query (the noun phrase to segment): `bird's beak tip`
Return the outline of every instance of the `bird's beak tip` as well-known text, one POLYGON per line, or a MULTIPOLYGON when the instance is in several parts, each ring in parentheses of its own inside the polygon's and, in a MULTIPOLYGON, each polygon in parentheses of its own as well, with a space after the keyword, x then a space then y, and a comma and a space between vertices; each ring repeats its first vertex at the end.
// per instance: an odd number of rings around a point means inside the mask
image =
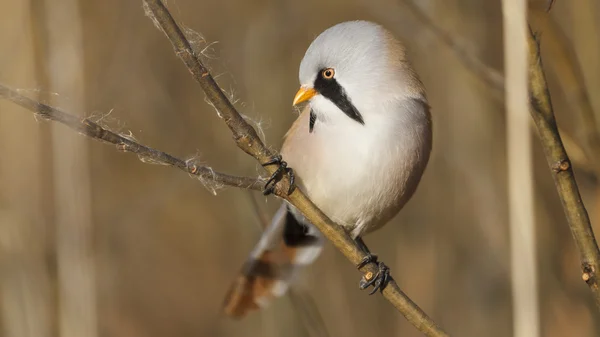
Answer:
POLYGON ((293 101, 293 106, 294 106, 300 103, 308 100, 317 95, 317 91, 313 88, 301 87, 296 94, 293 101))

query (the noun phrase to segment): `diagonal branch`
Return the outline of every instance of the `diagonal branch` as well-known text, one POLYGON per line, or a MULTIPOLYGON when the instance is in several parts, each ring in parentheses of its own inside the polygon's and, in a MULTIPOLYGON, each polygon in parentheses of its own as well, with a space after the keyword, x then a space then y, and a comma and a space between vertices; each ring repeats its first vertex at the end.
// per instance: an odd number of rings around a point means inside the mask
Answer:
MULTIPOLYGON (((581 140, 582 145, 582 149, 591 169, 600 177, 600 160, 598 156, 600 152, 600 133, 595 114, 585 82, 581 66, 569 45, 567 38, 558 24, 549 17, 547 13, 543 12, 536 12, 532 11, 530 15, 530 21, 534 29, 544 32, 544 47, 547 55, 552 55, 553 60, 552 65, 570 105, 579 110, 578 130, 577 134, 581 140)), ((559 129, 562 135, 564 130, 559 129)), ((567 146, 571 152, 571 148, 567 146)))
POLYGON ((598 283, 598 273, 600 266, 600 252, 593 231, 589 217, 580 195, 569 158, 562 143, 555 118, 550 96, 548 89, 540 55, 539 40, 530 28, 528 43, 529 47, 529 64, 530 92, 531 107, 530 112, 536 126, 547 160, 552 172, 554 181, 573 237, 579 250, 582 267, 582 278, 589 286, 594 296, 596 303, 600 308, 600 291, 598 283))
POLYGON ((87 118, 83 119, 58 109, 36 101, 20 94, 14 90, 0 84, 0 97, 4 98, 33 112, 38 116, 42 118, 58 122, 77 132, 94 139, 116 145, 118 150, 124 152, 131 152, 136 154, 145 162, 151 162, 165 165, 174 166, 201 179, 213 181, 217 183, 231 186, 261 191, 265 181, 261 179, 234 176, 213 171, 210 167, 197 165, 192 161, 180 159, 161 151, 146 146, 136 142, 125 136, 120 135, 103 127, 87 118))
MULTIPOLYGON (((238 146, 261 163, 265 163, 275 154, 266 147, 259 138, 256 132, 241 116, 229 101, 194 51, 167 9, 160 0, 143 0, 145 12, 153 21, 158 28, 163 31, 171 43, 177 56, 184 62, 188 69, 204 91, 208 99, 218 112, 230 129, 238 146)), ((338 225, 333 222, 308 199, 300 189, 296 188, 288 196, 289 179, 285 177, 276 187, 275 194, 288 202, 302 212, 304 216, 324 234, 355 266, 366 256, 351 237, 338 225)), ((419 330, 429 336, 447 336, 424 311, 417 306, 408 296, 402 292, 396 283, 392 280, 384 290, 383 295, 389 301, 419 330)), ((365 278, 370 280, 377 271, 377 266, 372 263, 361 268, 365 278)), ((276 167, 269 165, 264 168, 271 174, 275 173, 276 167)))

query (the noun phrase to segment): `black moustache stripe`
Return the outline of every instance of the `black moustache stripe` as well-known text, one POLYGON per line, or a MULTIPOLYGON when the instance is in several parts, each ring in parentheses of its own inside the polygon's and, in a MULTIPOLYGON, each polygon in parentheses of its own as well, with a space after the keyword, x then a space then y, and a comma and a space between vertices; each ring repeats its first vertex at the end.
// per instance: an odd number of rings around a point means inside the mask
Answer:
POLYGON ((310 113, 309 129, 309 133, 313 133, 312 132, 314 128, 314 125, 316 121, 317 117, 313 110, 311 108, 310 113))
POLYGON ((346 115, 357 122, 363 125, 365 124, 362 116, 347 96, 344 90, 335 78, 329 79, 324 78, 322 75, 323 70, 320 70, 314 84, 314 89, 320 94, 331 101, 333 103, 346 115))

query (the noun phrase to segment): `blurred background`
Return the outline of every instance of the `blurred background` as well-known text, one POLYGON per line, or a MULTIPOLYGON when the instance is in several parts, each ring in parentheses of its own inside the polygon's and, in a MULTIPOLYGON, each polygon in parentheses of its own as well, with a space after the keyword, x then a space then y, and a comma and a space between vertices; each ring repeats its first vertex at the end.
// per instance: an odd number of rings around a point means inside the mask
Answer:
MULTIPOLYGON (((34 119, 33 113, 0 99, 0 337, 49 336, 315 336, 306 323, 307 309, 286 297, 240 321, 231 321, 220 312, 224 295, 261 233, 261 215, 270 218, 280 201, 255 192, 205 185, 172 168, 141 163, 135 155, 119 153, 114 147, 83 138, 65 127, 34 119)), ((428 90, 434 121, 434 147, 432 158, 416 195, 391 225, 366 237, 367 244, 389 265, 400 287, 447 331, 456 336, 511 336, 512 330, 504 103, 502 87, 502 14, 500 1, 462 0, 205 1, 169 0, 167 5, 239 109, 262 129, 266 142, 278 150, 284 133, 297 115, 290 105, 298 86, 298 65, 312 39, 326 28, 346 19, 370 19, 387 27, 406 43, 408 54, 428 90)), ((204 99, 204 94, 174 53, 168 41, 144 14, 141 1, 26 0, 0 0, 0 81, 26 95, 98 121, 141 142, 183 158, 194 158, 222 172, 251 176, 262 172, 254 160, 236 148, 227 128, 204 99)), ((598 234, 600 192, 595 115, 600 109, 600 2, 592 0, 557 1, 548 15, 545 0, 529 2, 530 24, 541 33, 542 55, 556 114, 587 209, 598 234)), ((535 208, 542 336, 600 336, 598 313, 586 284, 581 279, 579 258, 537 137, 534 143, 535 208)), ((294 292, 312 298, 331 336, 421 336, 382 296, 369 297, 358 289, 359 273, 340 253, 327 244, 324 254, 298 281, 294 292)))

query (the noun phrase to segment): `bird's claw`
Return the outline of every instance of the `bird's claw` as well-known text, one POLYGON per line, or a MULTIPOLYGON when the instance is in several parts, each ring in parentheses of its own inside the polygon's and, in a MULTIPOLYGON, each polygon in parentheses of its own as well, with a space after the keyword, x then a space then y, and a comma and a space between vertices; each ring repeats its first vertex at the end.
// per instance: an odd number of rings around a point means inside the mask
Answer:
MULTIPOLYGON (((368 280, 365 275, 360 279, 359 286, 361 290, 363 290, 372 285, 374 286, 373 290, 368 294, 370 295, 374 294, 378 290, 382 293, 391 278, 390 273, 390 269, 382 262, 378 262, 378 270, 377 274, 373 276, 372 274, 368 280)), ((376 257, 367 262, 363 263, 366 259, 374 255, 368 255, 359 265, 363 266, 371 262, 376 262, 376 257)))
POLYGON ((283 177, 282 173, 288 174, 290 183, 288 191, 288 195, 293 191, 295 178, 294 172, 292 168, 287 167, 287 162, 283 161, 281 155, 278 154, 273 156, 266 162, 261 165, 263 166, 278 165, 277 169, 270 177, 267 181, 264 186, 263 194, 266 195, 272 194, 274 192, 275 186, 283 177))
POLYGON ((378 263, 378 259, 377 255, 371 254, 372 253, 367 253, 367 254, 363 259, 357 266, 357 269, 360 269, 366 265, 370 263, 378 263))

